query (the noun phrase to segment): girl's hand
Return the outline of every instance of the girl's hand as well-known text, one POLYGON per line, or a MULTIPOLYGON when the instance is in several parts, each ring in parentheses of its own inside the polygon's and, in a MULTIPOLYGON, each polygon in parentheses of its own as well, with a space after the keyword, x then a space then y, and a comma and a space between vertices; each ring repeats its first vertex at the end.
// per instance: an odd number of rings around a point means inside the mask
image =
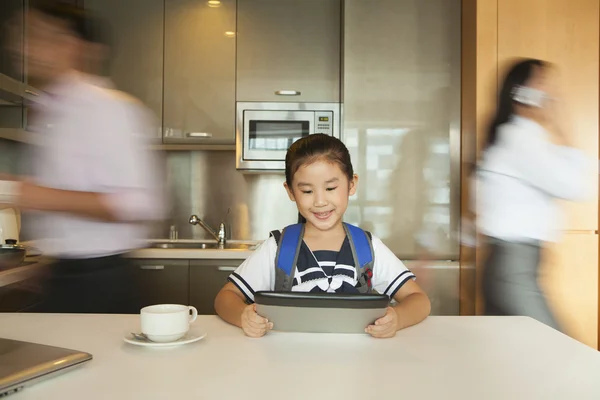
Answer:
POLYGON ((398 324, 398 319, 397 315, 395 311, 392 307, 388 307, 385 315, 374 322, 374 324, 368 326, 365 330, 365 332, 376 338, 390 338, 395 336, 397 330, 398 324))
POLYGON ((246 306, 242 314, 241 319, 242 328, 244 332, 247 336, 256 338, 264 336, 267 332, 273 328, 273 324, 266 319, 258 315, 256 311, 256 307, 255 303, 250 305, 246 306))

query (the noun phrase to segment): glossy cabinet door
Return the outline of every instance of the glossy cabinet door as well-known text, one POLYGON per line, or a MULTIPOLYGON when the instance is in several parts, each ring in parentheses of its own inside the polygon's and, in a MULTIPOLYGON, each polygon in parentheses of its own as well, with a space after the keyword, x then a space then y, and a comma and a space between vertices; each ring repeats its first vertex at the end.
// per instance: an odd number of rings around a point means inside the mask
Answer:
POLYGON ((206 0, 165 0, 164 98, 164 116, 163 143, 233 144, 235 139, 235 88, 236 0, 221 0, 219 7, 210 7, 206 0))
POLYGON ((20 83, 25 82, 24 67, 24 57, 18 57, 25 44, 24 21, 25 0, 1 0, 0 5, 0 129, 19 129, 24 127, 24 111, 23 100, 19 93, 21 89, 20 83))
POLYGON ((164 0, 85 0, 85 8, 96 13, 106 22, 113 48, 107 64, 103 69, 107 72, 118 89, 128 93, 142 101, 154 114, 154 136, 160 140, 162 130, 163 70, 164 0))
POLYGON ((131 268, 135 268, 136 284, 136 289, 139 294, 136 307, 141 308, 149 305, 158 304, 188 304, 189 295, 188 291, 189 281, 189 261, 185 260, 135 259, 131 268))
POLYGON ((429 259, 457 260, 459 256, 460 196, 461 54, 461 0, 379 0, 375 2, 360 0, 346 0, 344 4, 344 66, 343 127, 342 138, 350 152, 355 172, 360 176, 361 188, 351 199, 344 220, 374 232, 396 254, 405 259, 419 259, 424 253, 429 259))
POLYGON ((214 307, 214 301, 219 291, 227 282, 228 277, 244 260, 190 260, 190 305, 196 307, 199 314, 207 314, 212 315, 216 314, 214 307))
POLYGON ((24 18, 25 0, 2 0, 0 3, 0 38, 2 38, 0 45, 0 73, 19 81, 24 81, 24 59, 17 57, 13 50, 22 49, 24 45, 24 18))
POLYGON ((339 0, 238 0, 237 78, 237 101, 246 101, 337 102, 340 98, 340 82, 341 4, 339 0))

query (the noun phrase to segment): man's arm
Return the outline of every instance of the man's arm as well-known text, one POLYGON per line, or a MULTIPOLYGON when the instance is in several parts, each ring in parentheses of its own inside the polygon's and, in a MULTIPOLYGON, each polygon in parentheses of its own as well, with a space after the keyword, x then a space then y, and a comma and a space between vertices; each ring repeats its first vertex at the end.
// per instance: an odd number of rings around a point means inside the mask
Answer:
POLYGON ((20 194, 17 198, 16 202, 16 206, 23 210, 31 210, 61 212, 73 214, 106 221, 116 222, 122 220, 109 206, 108 195, 103 193, 87 192, 55 189, 41 186, 25 181, 20 184, 20 194))

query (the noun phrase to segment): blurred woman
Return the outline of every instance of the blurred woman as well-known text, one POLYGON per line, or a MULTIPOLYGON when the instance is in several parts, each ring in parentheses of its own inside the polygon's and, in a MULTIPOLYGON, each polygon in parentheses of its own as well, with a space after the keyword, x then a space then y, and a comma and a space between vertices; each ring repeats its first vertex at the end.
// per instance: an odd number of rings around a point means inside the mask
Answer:
POLYGON ((556 241, 561 229, 561 211, 555 199, 579 200, 586 198, 591 189, 588 184, 589 160, 583 153, 573 147, 562 125, 565 121, 560 115, 555 87, 555 72, 550 64, 541 60, 527 59, 517 63, 509 70, 501 89, 497 110, 489 129, 486 147, 477 170, 477 225, 489 250, 489 254, 484 267, 483 285, 486 315, 518 315, 529 316, 556 329, 559 325, 549 307, 538 282, 541 249, 544 242, 556 241))

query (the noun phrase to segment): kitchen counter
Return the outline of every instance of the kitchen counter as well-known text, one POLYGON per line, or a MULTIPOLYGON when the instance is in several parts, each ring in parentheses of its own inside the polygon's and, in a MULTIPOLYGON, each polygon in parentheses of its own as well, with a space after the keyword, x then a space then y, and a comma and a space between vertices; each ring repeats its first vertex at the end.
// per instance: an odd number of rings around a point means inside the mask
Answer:
POLYGON ((245 399, 374 399, 378 398, 506 400, 530 399, 600 399, 600 353, 527 317, 430 317, 421 324, 401 331, 392 339, 374 339, 366 335, 270 333, 261 339, 246 338, 241 330, 225 323, 215 316, 199 316, 193 327, 196 332, 208 332, 207 338, 195 343, 171 348, 146 348, 129 345, 121 341, 125 333, 139 330, 139 316, 113 315, 0 314, 1 333, 3 337, 77 349, 91 353, 95 359, 82 367, 31 386, 15 396, 15 400, 40 399, 245 399))
POLYGON ((6 286, 23 281, 38 275, 43 271, 43 269, 49 265, 49 260, 39 257, 28 258, 27 257, 22 266, 17 267, 0 271, 0 287, 6 286))
POLYGON ((250 256, 254 250, 226 249, 171 249, 149 248, 140 248, 142 249, 137 249, 127 254, 126 257, 141 259, 220 259, 243 260, 250 256))
MULTIPOLYGON (((171 248, 167 249, 155 248, 140 248, 127 253, 125 257, 140 259, 185 259, 189 260, 198 259, 231 260, 245 260, 254 250, 252 249, 221 249, 171 248)), ((38 275, 51 263, 51 259, 37 256, 38 257, 27 257, 23 266, 0 271, 0 288, 2 287, 21 282, 38 275)), ((206 241, 185 240, 171 241, 164 239, 150 240, 150 244, 158 242, 163 243, 175 242, 184 243, 205 243, 206 241)), ((233 240, 229 243, 237 244, 242 243, 256 246, 260 244, 260 241, 239 241, 233 240)), ((21 242, 25 245, 35 247, 36 245, 35 241, 21 242)))
POLYGON ((217 245, 215 241, 211 240, 207 241, 205 240, 183 239, 176 240, 160 239, 150 239, 147 247, 134 250, 127 255, 129 258, 153 259, 220 259, 243 260, 250 256, 253 252, 263 241, 239 240, 227 240, 227 246, 231 245, 233 248, 226 247, 221 249, 213 247, 217 245), (208 245, 208 248, 200 248, 204 245, 208 245), (161 248, 161 245, 168 247, 173 248, 161 248), (243 248, 235 248, 240 245, 243 248))

